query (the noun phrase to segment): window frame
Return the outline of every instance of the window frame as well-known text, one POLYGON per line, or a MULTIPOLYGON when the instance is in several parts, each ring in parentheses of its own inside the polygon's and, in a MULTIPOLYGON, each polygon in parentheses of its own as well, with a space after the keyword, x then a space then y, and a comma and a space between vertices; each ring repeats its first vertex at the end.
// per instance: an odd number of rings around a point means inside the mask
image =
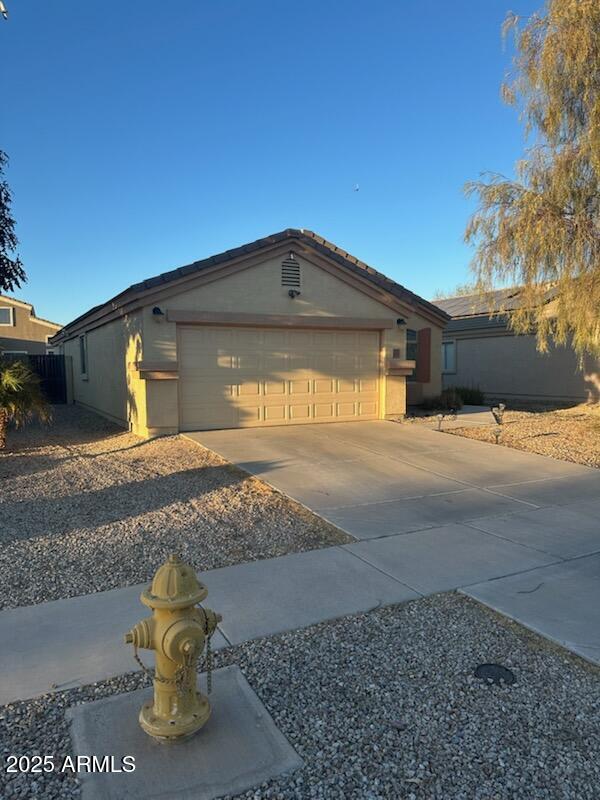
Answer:
POLYGON ((442 374, 456 374, 457 370, 457 352, 456 339, 450 339, 448 340, 442 341, 441 350, 441 370, 442 374), (453 358, 453 368, 448 370, 445 366, 446 359, 445 356, 445 345, 452 345, 454 357, 453 358))
POLYGON ((0 326, 5 327, 14 327, 15 323, 15 308, 12 306, 0 306, 0 310, 6 310, 9 312, 10 320, 9 322, 4 322, 0 321, 0 326))
POLYGON ((406 360, 410 360, 415 362, 415 367, 411 375, 406 375, 406 382, 417 382, 417 371, 418 341, 418 330, 406 328, 406 339, 405 346, 406 360), (409 346, 414 349, 414 357, 411 357, 409 350, 409 346), (411 334, 410 341, 409 338, 409 334, 411 334), (412 334, 414 334, 414 339, 412 338, 412 334))

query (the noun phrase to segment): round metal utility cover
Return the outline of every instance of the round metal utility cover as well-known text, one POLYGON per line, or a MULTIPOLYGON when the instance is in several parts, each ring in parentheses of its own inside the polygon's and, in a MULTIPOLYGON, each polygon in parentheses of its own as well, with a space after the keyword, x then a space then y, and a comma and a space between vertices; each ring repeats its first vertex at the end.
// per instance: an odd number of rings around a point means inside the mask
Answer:
POLYGON ((510 669, 498 664, 480 664, 475 670, 475 676, 483 680, 496 684, 502 684, 511 685, 515 683, 516 679, 514 674, 510 669))

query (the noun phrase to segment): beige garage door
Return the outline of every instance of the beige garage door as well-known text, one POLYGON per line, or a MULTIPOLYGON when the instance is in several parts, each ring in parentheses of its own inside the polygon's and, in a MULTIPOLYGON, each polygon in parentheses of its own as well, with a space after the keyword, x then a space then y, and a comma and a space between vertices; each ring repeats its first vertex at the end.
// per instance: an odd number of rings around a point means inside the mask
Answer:
POLYGON ((180 428, 186 430, 377 419, 379 411, 379 333, 374 331, 330 331, 209 327, 199 326, 179 328, 179 382, 180 428))

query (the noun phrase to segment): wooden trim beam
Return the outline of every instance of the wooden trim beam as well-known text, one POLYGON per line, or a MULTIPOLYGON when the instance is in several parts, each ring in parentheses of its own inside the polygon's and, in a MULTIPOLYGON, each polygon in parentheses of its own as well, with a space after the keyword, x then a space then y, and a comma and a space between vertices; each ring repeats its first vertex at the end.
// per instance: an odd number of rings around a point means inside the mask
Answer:
POLYGON ((142 380, 178 380, 180 375, 176 372, 168 371, 143 371, 139 373, 142 380))
POLYGON ((395 319, 376 319, 348 317, 296 315, 275 315, 221 312, 211 312, 188 310, 167 310, 167 321, 182 324, 220 325, 231 327, 256 327, 342 329, 365 330, 375 330, 392 329, 395 325, 395 319))
POLYGON ((413 360, 393 359, 387 359, 385 374, 393 376, 408 376, 412 375, 417 363, 413 360))
POLYGON ((178 372, 178 361, 135 361, 128 364, 130 370, 141 371, 178 372))

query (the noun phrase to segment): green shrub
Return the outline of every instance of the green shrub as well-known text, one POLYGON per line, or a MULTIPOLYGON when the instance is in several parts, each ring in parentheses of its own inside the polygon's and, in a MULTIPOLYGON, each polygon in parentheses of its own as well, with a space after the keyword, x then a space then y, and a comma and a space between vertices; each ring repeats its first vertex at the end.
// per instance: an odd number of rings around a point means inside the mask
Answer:
POLYGON ((476 386, 466 387, 468 386, 457 386, 453 388, 464 404, 471 405, 485 405, 485 398, 484 394, 480 388, 476 386))
POLYGON ((453 409, 458 410, 462 408, 463 402, 460 396, 454 387, 450 387, 443 390, 439 396, 425 398, 421 404, 421 408, 425 410, 442 411, 447 411, 453 409))

